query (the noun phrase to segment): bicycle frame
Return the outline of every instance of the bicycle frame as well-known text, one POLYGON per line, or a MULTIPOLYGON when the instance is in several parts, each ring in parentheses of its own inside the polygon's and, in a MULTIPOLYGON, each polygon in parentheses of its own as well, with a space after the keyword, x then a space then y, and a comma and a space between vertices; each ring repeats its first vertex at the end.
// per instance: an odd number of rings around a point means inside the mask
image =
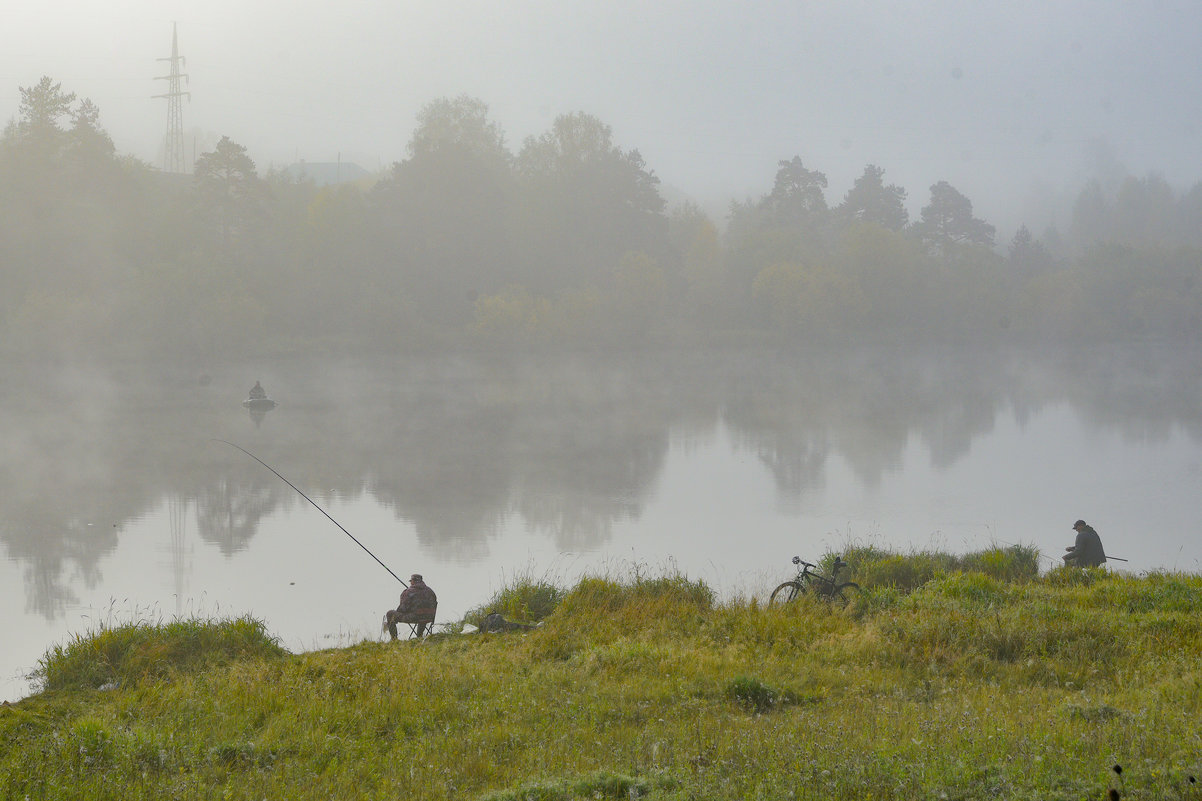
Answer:
POLYGON ((840 560, 836 561, 830 577, 817 572, 817 566, 794 557, 794 563, 802 566, 795 580, 806 586, 812 586, 816 584, 815 589, 821 594, 832 594, 838 585, 837 578, 838 572, 847 565, 840 560))
POLYGON ((843 590, 850 589, 858 590, 859 586, 852 582, 838 582, 838 572, 848 565, 837 556, 830 576, 817 572, 818 566, 794 556, 792 562, 800 567, 795 577, 777 587, 770 596, 769 603, 786 603, 793 600, 802 593, 809 592, 824 598, 842 600, 845 604, 848 599, 843 590))

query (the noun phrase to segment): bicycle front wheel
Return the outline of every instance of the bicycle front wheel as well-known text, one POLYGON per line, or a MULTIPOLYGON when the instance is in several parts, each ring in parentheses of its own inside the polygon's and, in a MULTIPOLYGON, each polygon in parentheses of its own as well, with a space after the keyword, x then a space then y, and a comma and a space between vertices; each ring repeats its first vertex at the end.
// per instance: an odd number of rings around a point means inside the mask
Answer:
POLYGON ((800 582, 792 581, 781 583, 771 594, 769 602, 770 606, 778 605, 787 603, 793 600, 804 590, 800 582))

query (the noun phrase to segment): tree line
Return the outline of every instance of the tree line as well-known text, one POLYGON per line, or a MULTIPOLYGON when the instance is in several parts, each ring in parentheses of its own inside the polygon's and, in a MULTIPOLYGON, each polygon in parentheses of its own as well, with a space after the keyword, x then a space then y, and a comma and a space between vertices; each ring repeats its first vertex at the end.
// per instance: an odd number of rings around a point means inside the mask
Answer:
POLYGON ((47 78, 22 90, 19 111, 0 137, 0 334, 9 352, 70 355, 246 354, 306 350, 420 350, 473 347, 631 347, 645 344, 834 343, 865 340, 1192 338, 1202 329, 1202 182, 1181 193, 1159 176, 1129 177, 1117 189, 1088 184, 1079 194, 1068 231, 1019 229, 1008 244, 998 244, 996 227, 974 215, 971 201, 945 180, 934 183, 917 219, 907 212, 907 190, 888 182, 885 169, 870 163, 839 202, 828 197, 826 176, 795 157, 780 161, 771 186, 761 196, 733 202, 721 227, 692 203, 668 208, 658 178, 636 149, 621 149, 604 121, 583 112, 560 115, 546 132, 511 147, 482 100, 465 96, 435 100, 421 109, 404 158, 370 182, 320 186, 272 169, 261 175, 247 149, 227 137, 197 159, 192 176, 167 175, 116 151, 94 104, 47 78))

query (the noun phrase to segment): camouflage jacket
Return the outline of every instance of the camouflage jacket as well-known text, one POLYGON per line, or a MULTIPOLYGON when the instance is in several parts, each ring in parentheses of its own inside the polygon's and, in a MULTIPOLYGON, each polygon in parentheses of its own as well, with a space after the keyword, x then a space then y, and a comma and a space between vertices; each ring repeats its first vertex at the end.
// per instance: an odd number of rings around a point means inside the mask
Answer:
POLYGON ((396 611, 401 614, 431 612, 435 611, 437 604, 437 597, 434 591, 423 582, 414 582, 401 593, 398 606, 396 611))

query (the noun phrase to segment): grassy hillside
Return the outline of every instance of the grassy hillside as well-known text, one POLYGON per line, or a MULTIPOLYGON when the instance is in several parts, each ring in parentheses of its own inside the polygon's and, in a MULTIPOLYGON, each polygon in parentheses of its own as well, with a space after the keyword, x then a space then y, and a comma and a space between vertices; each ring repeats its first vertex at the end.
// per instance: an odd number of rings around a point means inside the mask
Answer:
POLYGON ((1033 551, 1008 549, 958 558, 935 554, 895 555, 869 551, 846 554, 865 590, 844 609, 809 597, 779 609, 741 598, 717 602, 709 588, 684 576, 585 579, 568 589, 519 580, 468 619, 493 611, 542 624, 535 631, 494 634, 444 632, 420 642, 375 643, 297 655, 284 653, 256 620, 182 621, 165 626, 130 625, 87 634, 49 652, 41 665, 43 693, 0 711, 0 798, 479 799, 978 798, 1104 798, 1112 789, 1125 798, 1202 799, 1202 577, 1187 575, 1118 576, 1104 570, 1036 572, 1033 551))

